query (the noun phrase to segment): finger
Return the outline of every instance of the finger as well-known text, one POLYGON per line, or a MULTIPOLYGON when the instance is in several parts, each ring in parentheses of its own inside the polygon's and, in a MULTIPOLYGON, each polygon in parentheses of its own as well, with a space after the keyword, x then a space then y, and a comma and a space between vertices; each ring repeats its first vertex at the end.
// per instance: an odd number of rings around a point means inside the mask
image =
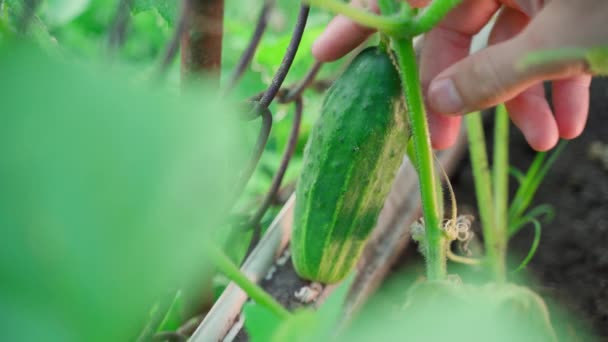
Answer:
MULTIPOLYGON (((430 82, 436 75, 449 66, 468 56, 473 35, 477 33, 486 23, 498 7, 493 1, 479 1, 475 0, 464 2, 450 13, 439 26, 430 31, 425 37, 421 57, 420 67, 422 88, 426 91, 430 82)), ((433 148, 441 150, 452 146, 457 138, 461 122, 460 118, 445 116, 436 112, 427 103, 429 126, 433 148)))
POLYGON ((537 83, 523 92, 518 96, 506 102, 505 105, 512 121, 522 132, 526 140, 531 147, 538 151, 545 151, 554 147, 559 138, 558 127, 550 107, 546 99, 542 83, 537 83))
POLYGON ((585 126, 587 119, 589 107, 589 89, 591 81, 591 76, 586 75, 563 80, 558 80, 553 82, 552 91, 553 105, 560 138, 571 139, 575 138, 581 134, 585 126))
MULTIPOLYGON (((534 51, 559 47, 561 44, 572 45, 575 37, 567 31, 581 31, 564 28, 563 21, 557 27, 556 19, 564 19, 564 15, 553 17, 545 15, 556 11, 550 7, 554 4, 560 5, 565 2, 551 2, 522 33, 512 39, 482 50, 476 53, 445 70, 432 81, 428 93, 430 107, 437 112, 448 114, 481 109, 489 107, 508 100, 537 82, 548 79, 556 79, 577 76, 585 72, 585 64, 583 60, 558 61, 521 68, 517 63, 534 51), (546 30, 549 26, 553 30, 546 30)), ((582 14, 578 13, 583 20, 582 14)))
MULTIPOLYGON (((312 47, 312 53, 316 60, 323 62, 333 61, 342 57, 366 40, 375 30, 357 24, 343 16, 339 15, 332 20, 322 34, 317 38, 312 47)), ((359 0, 351 1, 351 6, 360 7, 364 7, 363 1, 359 0)), ((378 13, 378 9, 376 1, 371 1, 369 8, 372 11, 378 13)))
MULTIPOLYGON (((546 150, 552 148, 557 141, 558 132, 556 123, 549 105, 546 99, 544 89, 542 83, 538 83, 524 91, 505 103, 507 109, 512 120, 517 127, 521 130, 531 147, 537 150, 546 150)), ((497 19, 489 38, 489 44, 494 44, 509 40, 521 32, 529 22, 529 17, 519 10, 512 8, 504 7, 497 19)))
MULTIPOLYGON (((542 83, 538 83, 517 95, 512 99, 506 102, 506 106, 510 116, 517 127, 519 127, 531 147, 537 150, 546 150, 553 147, 557 141, 558 132, 557 125, 546 97, 542 83)), ((519 10, 512 8, 503 8, 489 37, 489 43, 494 44, 509 40, 521 32, 529 22, 529 17, 519 10)))
POLYGON ((428 118, 429 129, 431 136, 432 148, 438 150, 446 149, 452 146, 457 140, 461 124, 461 117, 457 116, 445 116, 445 115, 429 113, 428 118))

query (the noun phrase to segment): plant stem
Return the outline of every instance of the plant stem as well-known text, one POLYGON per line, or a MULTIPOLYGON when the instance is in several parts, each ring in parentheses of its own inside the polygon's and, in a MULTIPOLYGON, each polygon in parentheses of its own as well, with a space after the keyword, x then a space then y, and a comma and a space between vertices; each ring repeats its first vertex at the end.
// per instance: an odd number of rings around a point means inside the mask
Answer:
POLYGON ((246 294, 259 304, 268 309, 280 318, 285 319, 290 317, 291 313, 287 310, 271 296, 249 279, 246 275, 241 272, 235 264, 231 262, 229 258, 219 249, 215 245, 209 244, 206 247, 210 257, 218 269, 241 288, 246 294))
POLYGON ((405 28, 410 26, 409 20, 404 20, 404 18, 400 16, 384 16, 371 13, 368 11, 351 6, 339 0, 304 0, 303 2, 329 11, 334 13, 343 15, 347 17, 360 25, 375 29, 384 33, 392 35, 400 35, 404 34, 405 28))
POLYGON ((394 44, 400 67, 403 86, 409 114, 415 151, 416 151, 415 162, 419 176, 426 235, 426 267, 428 280, 443 280, 447 274, 446 260, 447 240, 441 228, 442 215, 438 201, 438 187, 435 175, 433 161, 433 153, 431 148, 429 132, 419 78, 415 52, 412 39, 400 39, 394 38, 394 44))
POLYGON ((499 237, 495 229, 494 206, 492 191, 492 186, 487 157, 485 139, 482 124, 481 113, 476 113, 468 114, 465 119, 469 141, 469 148, 474 178, 476 194, 486 251, 486 262, 497 281, 504 281, 504 264, 499 263, 502 248, 499 242, 499 237))
POLYGON ((444 18, 447 13, 453 8, 461 2, 461 0, 433 0, 430 4, 419 16, 414 23, 412 35, 413 36, 419 35, 430 30, 438 24, 440 20, 444 18))
POLYGON ((509 147, 509 116, 503 103, 496 108, 495 121, 494 148, 494 158, 492 171, 493 177, 494 203, 494 212, 496 239, 496 247, 497 251, 495 268, 496 272, 501 272, 501 275, 496 274, 498 279, 504 279, 506 271, 506 252, 508 240, 508 207, 509 147))
POLYGON ((529 206, 538 187, 557 158, 566 145, 568 141, 562 140, 547 159, 548 152, 539 152, 536 156, 525 176, 524 180, 518 189, 510 205, 508 216, 510 221, 514 221, 519 220, 529 206))

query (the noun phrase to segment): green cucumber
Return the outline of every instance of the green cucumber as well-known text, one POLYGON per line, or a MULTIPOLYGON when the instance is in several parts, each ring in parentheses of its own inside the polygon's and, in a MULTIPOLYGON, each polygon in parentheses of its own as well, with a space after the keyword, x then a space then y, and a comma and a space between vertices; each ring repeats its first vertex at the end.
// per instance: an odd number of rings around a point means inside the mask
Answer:
POLYGON ((409 133, 398 73, 389 55, 382 48, 370 47, 361 52, 329 90, 324 100, 320 117, 315 124, 304 154, 304 165, 296 190, 296 201, 291 248, 295 270, 303 278, 324 283, 335 283, 345 278, 354 267, 375 224, 406 151, 409 133))

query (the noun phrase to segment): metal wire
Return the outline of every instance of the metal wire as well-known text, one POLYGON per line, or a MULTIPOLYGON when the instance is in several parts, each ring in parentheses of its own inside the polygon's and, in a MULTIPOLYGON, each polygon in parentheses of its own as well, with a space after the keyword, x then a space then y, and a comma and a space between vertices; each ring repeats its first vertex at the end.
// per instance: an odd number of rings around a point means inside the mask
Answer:
POLYGON ((176 56, 180 45, 180 38, 183 32, 185 31, 188 24, 188 12, 190 8, 190 0, 183 0, 182 2, 181 9, 175 30, 169 42, 166 47, 164 55, 161 62, 160 71, 161 75, 164 75, 166 71, 172 63, 176 56))
POLYGON ((121 48, 126 40, 127 30, 130 19, 130 9, 134 1, 135 0, 120 0, 119 4, 116 10, 112 24, 110 28, 108 39, 108 48, 111 53, 121 48))
POLYGON ((298 140, 303 108, 303 103, 301 98, 297 98, 295 101, 295 111, 291 130, 287 145, 285 148, 279 168, 272 181, 271 186, 264 199, 260 207, 250 220, 248 225, 253 225, 259 222, 267 210, 280 187, 290 161, 294 153, 298 140))
POLYGON ((273 100, 281 87, 292 64, 300 44, 307 21, 310 9, 310 7, 306 5, 301 5, 296 24, 289 44, 280 66, 274 77, 269 87, 260 100, 258 106, 260 108, 267 108, 273 100))
POLYGON ((250 64, 262 38, 267 28, 268 14, 276 2, 273 0, 266 0, 257 20, 256 27, 248 45, 241 57, 226 89, 226 91, 230 91, 236 85, 243 75, 245 71, 250 64))

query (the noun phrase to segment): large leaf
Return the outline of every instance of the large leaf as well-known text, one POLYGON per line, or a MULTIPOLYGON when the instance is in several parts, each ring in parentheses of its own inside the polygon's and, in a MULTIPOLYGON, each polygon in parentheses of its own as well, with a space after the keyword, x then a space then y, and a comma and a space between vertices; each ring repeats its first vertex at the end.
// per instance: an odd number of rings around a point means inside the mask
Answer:
POLYGON ((109 69, 51 60, 37 49, 12 45, 0 51, 0 98, 3 123, 0 127, 0 318, 3 339, 24 341, 117 341, 135 337, 155 299, 166 290, 203 276, 207 266, 201 246, 226 211, 228 194, 242 160, 239 133, 231 119, 236 114, 216 100, 218 96, 209 89, 197 91, 197 97, 182 96, 134 85, 130 73, 117 73, 109 69))

